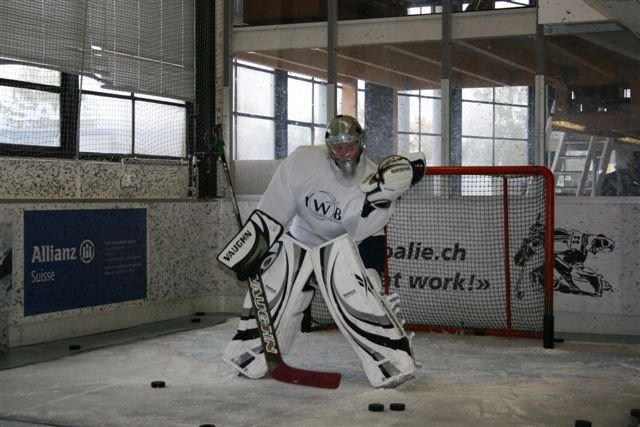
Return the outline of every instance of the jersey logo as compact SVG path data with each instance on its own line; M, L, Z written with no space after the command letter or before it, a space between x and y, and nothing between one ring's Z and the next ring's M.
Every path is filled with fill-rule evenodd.
M311 194L305 198L305 205L312 216L322 221L326 220L339 223L342 217L342 212L336 199L332 194L325 191L320 191Z

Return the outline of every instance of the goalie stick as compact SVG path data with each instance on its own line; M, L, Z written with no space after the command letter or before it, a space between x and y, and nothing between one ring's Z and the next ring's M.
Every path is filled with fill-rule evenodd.
M341 380L341 374L337 373L306 370L289 366L284 362L276 334L275 327L269 308L262 278L259 273L248 279L250 297L255 311L257 326L268 370L272 378L282 382L321 388L337 388ZM228 187L231 194L235 217L239 227L242 227L242 221L228 165L224 151L224 141L222 137L222 125L216 125L214 134L215 140L215 148L220 157Z

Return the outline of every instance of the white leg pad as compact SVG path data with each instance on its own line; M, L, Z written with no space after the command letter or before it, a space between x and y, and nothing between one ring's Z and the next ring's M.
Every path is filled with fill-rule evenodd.
M380 293L381 286L375 286L371 279L381 281L376 273L370 278L362 263L356 244L348 235L343 235L313 250L312 255L316 279L331 315L342 333L360 358L366 374L373 387L394 387L413 377L416 367L410 340L392 307Z
M304 311L310 304L316 290L304 287L313 270L310 253L293 239L285 235L280 242L274 244L271 252L262 263L261 274L280 349L284 355L289 351L297 333L300 329ZM244 301L240 320L237 332L223 353L223 359L242 374L250 378L260 378L266 375L268 371L258 330L255 315L250 296L247 294Z

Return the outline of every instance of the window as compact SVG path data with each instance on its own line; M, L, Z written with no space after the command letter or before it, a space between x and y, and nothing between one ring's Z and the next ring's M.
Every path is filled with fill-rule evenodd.
M80 153L97 153L123 155L135 155L184 158L186 154L187 126L187 114L185 102L170 99L111 90L101 88L99 81L86 77L82 78L82 91L80 113L80 127L79 149Z
M29 146L54 147L60 147L61 143L60 126L60 111L61 73L14 63L0 64L0 144L23 148Z
M117 157L139 155L178 158L186 157L189 112L195 95L195 2L191 0L128 2L108 0L94 2L33 0L28 2L1 2L0 47L0 152L13 155L48 156L75 158L83 156Z
M528 87L497 87L495 88L474 88L462 89L461 138L461 166L490 166L523 165L529 164L529 128Z
M441 137L441 99L439 90L414 90L410 91L403 91L398 93L398 153L416 152L420 151L425 153L429 164L433 165L439 162L439 153Z
M86 77L82 78L73 75L22 64L8 63L0 65L0 152L13 155L77 157L90 155L99 157L146 156L177 158L186 158L188 103L177 100L104 89L98 80Z
M235 155L237 160L266 160L274 158L275 147L274 143L275 137L275 73L273 69L237 61L234 65L235 75L234 117Z
M323 143L327 120L326 116L327 106L326 82L307 76L295 73L288 73L287 89L288 99L288 118L287 122L288 130L288 154L292 153L299 145L315 145ZM338 90L337 99L342 99L340 86ZM338 113L341 109L341 103L338 101Z
M324 142L327 105L326 82L317 78L302 74L277 70L237 59L234 63L235 77L234 116L235 160L267 160L280 159L289 155L299 146L320 144ZM342 86L337 86L338 112L341 112Z

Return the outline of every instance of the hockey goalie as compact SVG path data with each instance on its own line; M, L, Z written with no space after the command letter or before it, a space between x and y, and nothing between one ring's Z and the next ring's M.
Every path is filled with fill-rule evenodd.
M416 367L410 340L398 317L398 299L383 295L381 277L384 266L384 227L393 211L394 202L424 175L425 157L420 153L409 156L391 155L377 165L368 159L365 148L365 132L354 117L339 115L330 121L326 130L324 146L301 146L280 164L258 205L241 230L218 256L218 260L234 271L240 281L259 273L262 278L270 312L282 353L287 353L300 329L304 312L318 291L324 300L337 326L360 359L371 385L375 387L394 387L413 377ZM237 332L224 351L223 359L246 377L261 378L268 373L251 298L246 296ZM279 238L262 238L259 243L242 244L258 232L264 235L270 224L281 225L287 231Z

